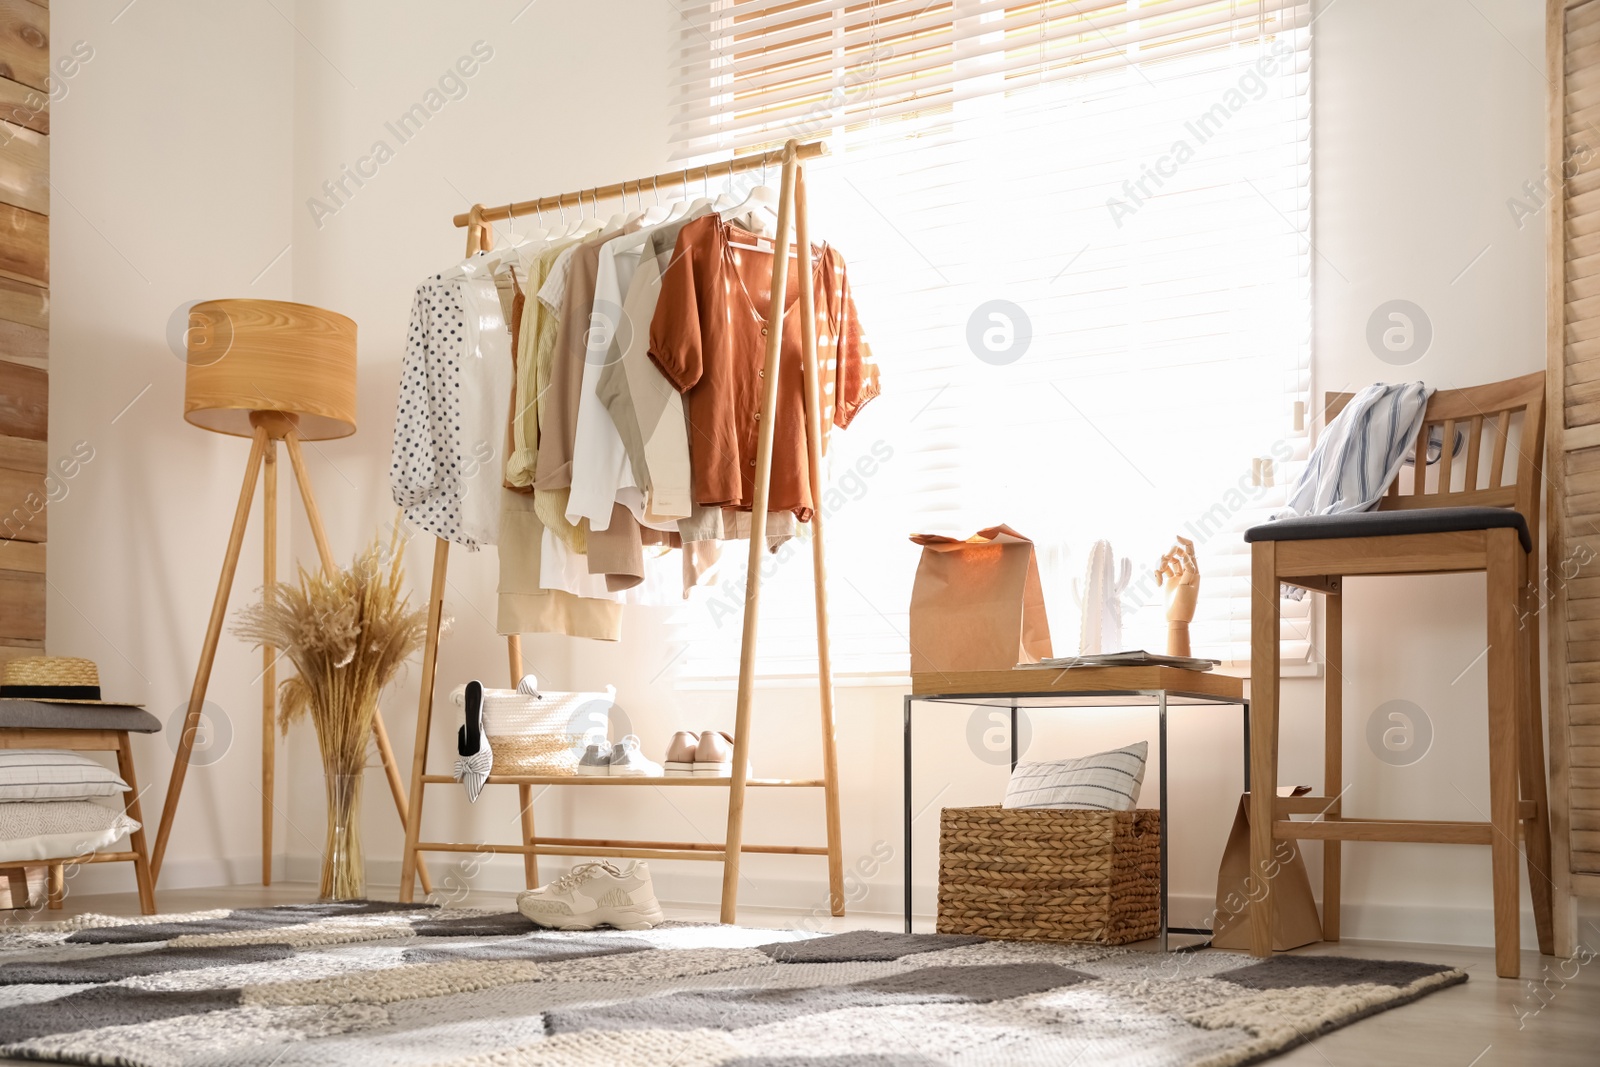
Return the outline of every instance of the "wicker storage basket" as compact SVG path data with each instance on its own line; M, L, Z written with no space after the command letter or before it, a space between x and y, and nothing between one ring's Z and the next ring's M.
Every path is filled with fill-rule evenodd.
M607 736L616 691L610 686L603 692L541 692L525 694L516 690L484 689L482 700L482 728L493 754L492 775L573 776L586 745ZM452 703L463 707L465 686L459 686L451 694Z
M942 810L937 925L940 933L973 934L1004 939L1094 942L1119 945L1154 937L1159 933L1159 867L1160 811L1144 810L1118 812L985 806Z

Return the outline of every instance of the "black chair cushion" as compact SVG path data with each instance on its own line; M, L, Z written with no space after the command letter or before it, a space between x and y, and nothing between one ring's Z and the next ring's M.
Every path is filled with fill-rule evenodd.
M1527 525L1522 515L1513 509L1496 507L1442 507L1386 511L1373 511L1288 518L1251 527L1244 533L1245 542L1310 540L1470 531L1508 528L1516 530L1524 551L1532 552L1533 546Z

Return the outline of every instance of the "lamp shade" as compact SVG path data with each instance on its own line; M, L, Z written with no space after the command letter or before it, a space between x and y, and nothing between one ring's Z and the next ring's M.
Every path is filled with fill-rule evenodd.
M251 412L281 412L296 418L299 436L310 441L346 437L356 430L356 323L344 315L305 304L257 299L224 299L196 303L190 310L186 338L187 368L184 413L188 422L211 431L248 437L254 433Z

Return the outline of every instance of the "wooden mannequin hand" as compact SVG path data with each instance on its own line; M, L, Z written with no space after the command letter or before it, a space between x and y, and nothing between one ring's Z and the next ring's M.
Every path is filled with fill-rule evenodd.
M1161 559L1155 572L1155 577L1161 585L1166 606L1166 616L1169 625L1168 655L1189 656L1188 625L1194 617L1200 584L1200 574L1194 553L1194 542L1179 535L1176 544Z

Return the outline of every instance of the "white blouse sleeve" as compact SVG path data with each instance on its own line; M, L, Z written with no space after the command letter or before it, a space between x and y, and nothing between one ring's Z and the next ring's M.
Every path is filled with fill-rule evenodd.
M391 485L393 500L398 507L408 508L421 504L438 486L435 453L442 443L433 440L429 383L429 301L427 285L418 287L411 314L399 391L392 446Z

